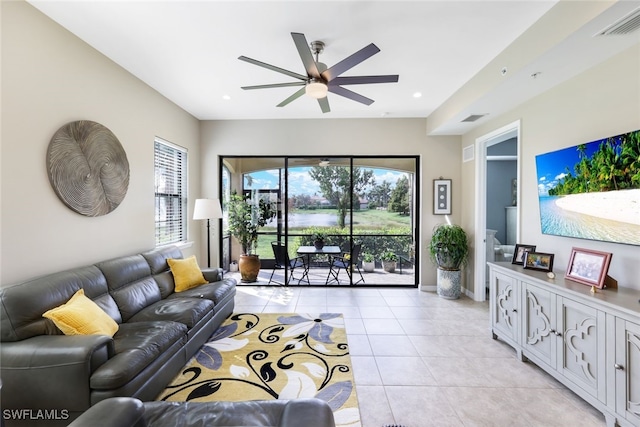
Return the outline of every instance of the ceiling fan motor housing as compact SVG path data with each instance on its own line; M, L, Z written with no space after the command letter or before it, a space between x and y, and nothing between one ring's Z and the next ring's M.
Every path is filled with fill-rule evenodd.
M311 51L317 55L323 52L325 45L325 43L321 41L314 41L310 43Z

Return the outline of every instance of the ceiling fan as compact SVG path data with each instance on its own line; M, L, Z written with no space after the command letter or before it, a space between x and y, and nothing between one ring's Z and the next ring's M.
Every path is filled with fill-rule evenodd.
M246 90L285 87L304 86L276 106L283 107L305 94L317 99L323 114L330 111L329 103L327 97L328 91L366 105L370 105L375 101L343 87L345 85L383 83L393 83L398 82L399 75L357 76L339 77L345 72L379 52L380 50L376 45L372 43L329 68L324 64L318 61L319 54L323 52L325 44L321 41L315 41L309 44L303 33L291 33L295 45L306 70L306 75L294 72L253 59L241 55L238 59L264 68L284 74L299 80L294 82L247 86L241 88ZM315 61L312 55L315 54Z

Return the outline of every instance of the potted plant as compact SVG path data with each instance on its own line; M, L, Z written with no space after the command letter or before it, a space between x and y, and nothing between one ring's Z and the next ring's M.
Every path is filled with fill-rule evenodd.
M398 257L395 252L389 250L382 253L381 258L384 271L391 273L395 272L396 265Z
M313 233L312 236L312 240L314 245L316 249L322 249L324 246L327 235L324 231L316 229Z
M373 272L375 269L375 261L374 256L370 253L364 253L363 256L363 264L362 264L364 272Z
M461 267L467 264L469 248L467 235L463 229L459 225L442 224L434 227L429 247L430 258L438 266L437 287L437 292L439 296L450 299L455 299L459 298L461 291Z
M256 282L260 267L260 260L257 254L253 254L257 241L259 228L264 226L271 219L276 216L276 211L271 204L264 200L253 201L249 195L243 197L234 192L231 196L227 205L228 211L228 221L230 234L236 238L242 247L242 253L239 259L238 265L242 282Z

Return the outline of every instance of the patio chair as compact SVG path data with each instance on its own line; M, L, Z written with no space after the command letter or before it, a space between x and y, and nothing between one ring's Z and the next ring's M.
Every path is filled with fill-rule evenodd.
M402 274L402 269L403 263L410 264L412 268L415 263L415 244L410 244L406 252L402 253L396 253L398 259L398 263L400 274Z
M352 284L357 284L361 282L365 282L358 265L358 259L362 244L353 244L351 252L344 252L339 256L329 256L329 271L325 285L335 281L340 284L340 282L338 277L341 270L345 270L350 280L353 280L352 276L353 272L357 272L361 278Z
M306 258L301 256L293 258L289 257L285 244L281 242L275 241L271 243L275 259L275 263L269 280L269 285L271 282L276 269L285 269L285 275L288 268L289 272L288 280L285 280L284 286L294 280L298 280L298 284L306 278L307 283L310 284L308 276L308 267L305 262ZM303 270L302 276L298 279L294 276L294 270L302 268ZM282 283L276 282L276 283L280 284Z

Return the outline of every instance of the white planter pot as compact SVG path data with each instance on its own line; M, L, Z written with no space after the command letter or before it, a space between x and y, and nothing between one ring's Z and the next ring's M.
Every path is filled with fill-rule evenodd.
M368 262L364 262L364 260L362 264L364 272L374 272L375 268L375 263L374 261Z
M462 275L460 270L444 270L438 267L437 272L437 293L440 297L448 299L459 299L461 292L461 279Z

